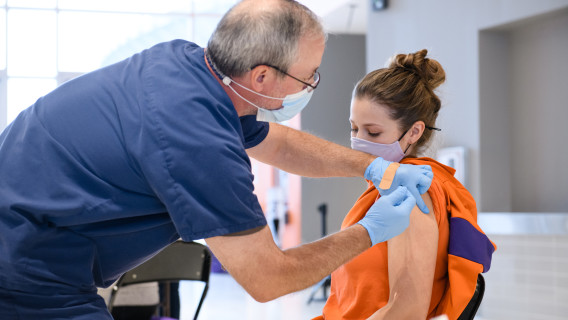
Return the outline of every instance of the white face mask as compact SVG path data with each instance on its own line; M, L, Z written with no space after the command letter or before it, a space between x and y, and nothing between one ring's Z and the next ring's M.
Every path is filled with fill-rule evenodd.
M281 122L289 120L301 112L311 99L313 92L313 88L307 87L303 90L297 93L288 95L283 98L277 98L264 95L256 92L236 82L229 77L225 76L222 81L226 85L238 96L242 99L258 109L257 120L262 121L277 122ZM231 82L248 91L268 99L281 100L282 102L282 108L271 110L260 107L240 95L235 89L230 86Z

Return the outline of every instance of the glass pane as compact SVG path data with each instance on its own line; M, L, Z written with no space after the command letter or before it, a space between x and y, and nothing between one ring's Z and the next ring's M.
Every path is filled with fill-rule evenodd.
M55 8L56 6L56 0L8 0L8 6L20 7L41 8Z
M0 10L0 70L2 70L6 68L6 11L4 10Z
M215 29L218 23L222 16L196 16L195 19L194 31L193 38L190 40L203 47L206 46L211 35Z
M6 0L0 0L0 6L4 6L6 4Z
M109 11L132 12L165 13L179 12L180 13L187 13L191 12L191 0L161 0L159 1L151 0L81 0L59 0L58 5L60 9L89 10L90 11Z
M61 12L59 16L59 71L70 72L87 72L116 62L128 57L137 52L161 42L178 38L189 39L191 32L191 25L189 16L156 16L140 14L120 14L81 12Z
M51 77L56 75L56 16L55 11L35 10L9 10L8 14L7 70L9 76L44 76Z
M199 14L200 13L212 13L216 14L223 15L235 4L239 1L233 0L193 0L195 13Z
M21 111L32 105L38 98L48 93L57 87L55 79L20 78L8 78L7 87L7 124L13 121Z

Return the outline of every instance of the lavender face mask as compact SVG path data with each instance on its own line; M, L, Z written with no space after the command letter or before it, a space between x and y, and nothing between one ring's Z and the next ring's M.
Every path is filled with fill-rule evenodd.
M389 144L385 144L377 143L354 137L351 137L351 147L352 149L368 153L382 158L388 161L399 162L402 160L405 155L400 145L399 141Z

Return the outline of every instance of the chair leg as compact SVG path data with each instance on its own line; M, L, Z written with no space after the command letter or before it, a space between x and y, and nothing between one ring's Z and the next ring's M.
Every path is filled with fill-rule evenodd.
M206 295L208 291L208 283L206 283L200 300L198 305L194 316L194 320L197 320L201 307L204 301Z
M169 317L171 316L170 303L171 296L170 291L170 282L167 282L163 284L164 288L164 301L162 301L163 312L163 316Z

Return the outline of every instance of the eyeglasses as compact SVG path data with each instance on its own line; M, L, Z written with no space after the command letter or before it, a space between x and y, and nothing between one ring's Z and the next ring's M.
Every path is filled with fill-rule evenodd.
M259 64L250 69L253 69L260 65L265 65L276 70L281 73L294 79L309 87L313 90L315 90L319 84L320 80L320 72L316 71L313 76L314 82L311 84L297 78L291 75L277 67L269 64Z

